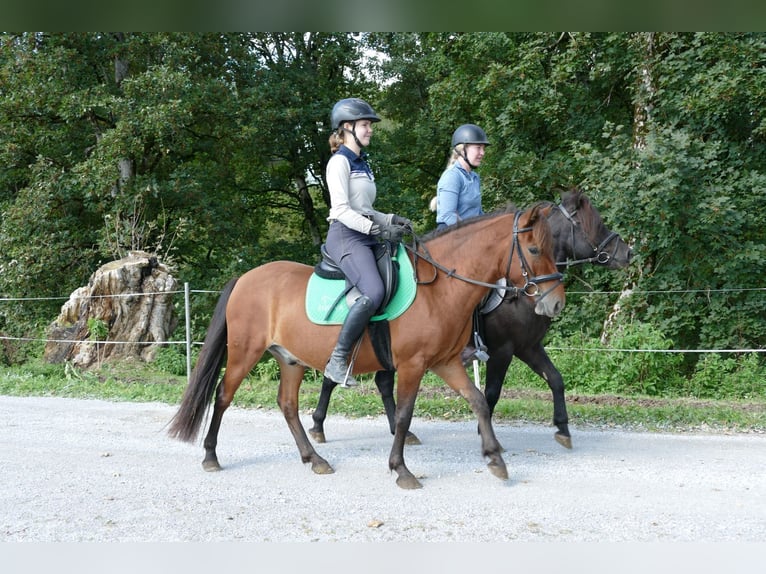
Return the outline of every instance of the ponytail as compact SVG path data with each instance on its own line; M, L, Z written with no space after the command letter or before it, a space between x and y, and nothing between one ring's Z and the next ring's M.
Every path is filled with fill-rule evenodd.
M344 137L343 133L339 130L335 130L330 134L328 142L330 147L331 153L336 153L344 142Z

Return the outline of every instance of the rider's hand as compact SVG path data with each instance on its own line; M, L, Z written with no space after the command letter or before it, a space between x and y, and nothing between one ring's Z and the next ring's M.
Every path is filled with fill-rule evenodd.
M382 239L397 242L401 241L402 237L407 231L405 227L401 225L388 225L384 224L380 225L374 223L369 234L378 236Z
M413 225L412 221L404 217L394 214L392 216L392 224L396 225L400 225L407 228L407 229L413 230Z

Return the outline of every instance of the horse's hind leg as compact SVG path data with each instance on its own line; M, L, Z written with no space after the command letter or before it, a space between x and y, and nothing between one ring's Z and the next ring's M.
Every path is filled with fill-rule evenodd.
M235 393L245 376L237 373L242 371L234 367L227 367L226 372L218 388L215 401L209 429L203 443L205 451L205 456L202 463L203 469L207 471L219 471L221 468L216 453L217 439L223 415L232 402Z
M312 470L318 474L329 474L335 471L324 458L318 455L309 440L298 414L298 392L305 370L303 366L295 364L285 364L280 361L280 384L278 394L278 404L297 445L303 463L311 463Z
M553 423L558 429L554 436L555 440L564 447L570 449L572 448L572 440L568 425L568 416L565 397L565 385L561 374L550 359L541 343L518 355L528 366L547 382L552 394L554 410L553 415Z
M309 429L309 433L316 443L326 443L326 438L324 427L324 423L326 419L332 393L337 384L324 376L319 399L316 408L312 414L313 426ZM375 382L379 390L388 421L391 434L395 434L395 414L396 404L393 395L395 375L395 371L378 371L375 376ZM413 433L408 430L405 440L407 445L420 445L422 441Z

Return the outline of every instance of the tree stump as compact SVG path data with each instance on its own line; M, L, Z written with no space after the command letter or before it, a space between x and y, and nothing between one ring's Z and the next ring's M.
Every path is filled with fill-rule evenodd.
M171 300L178 283L167 267L151 254L136 251L121 259L105 264L92 275L87 286L76 289L63 306L57 319L49 326L44 356L46 361L53 363L69 361L77 367L88 367L106 360L136 358L146 362L153 360L157 351L168 339L177 324Z

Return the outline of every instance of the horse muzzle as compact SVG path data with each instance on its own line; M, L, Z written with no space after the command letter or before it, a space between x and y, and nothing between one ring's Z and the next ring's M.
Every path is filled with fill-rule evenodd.
M536 297L535 313L542 316L555 317L563 310L565 303L565 292L562 285L563 275L560 273L554 273L546 276L537 277L530 281L525 289L525 294ZM542 292L538 284L553 281L553 286ZM528 286L534 286L531 291Z

